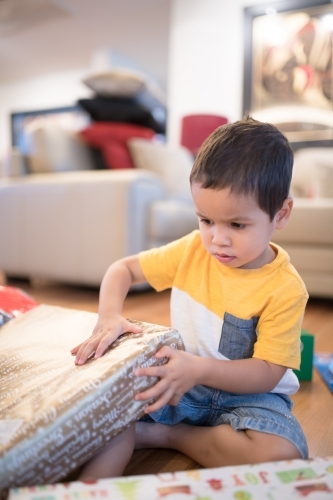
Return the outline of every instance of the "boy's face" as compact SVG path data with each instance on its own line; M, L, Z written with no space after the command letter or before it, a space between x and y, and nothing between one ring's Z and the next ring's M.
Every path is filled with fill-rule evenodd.
M292 201L289 197L271 222L268 214L261 209L253 196L240 195L230 192L230 188L220 189L204 189L198 182L191 185L192 195L196 208L202 241L207 251L217 259L223 265L234 268L251 269L259 268L273 261L275 257L275 253L269 245L272 236L275 229L282 229L288 220L292 206Z

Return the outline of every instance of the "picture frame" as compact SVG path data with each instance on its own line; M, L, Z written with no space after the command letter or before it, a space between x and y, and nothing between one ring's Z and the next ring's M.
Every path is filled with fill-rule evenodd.
M91 121L91 119L87 112L78 105L71 105L59 107L19 112L12 112L10 115L11 139L12 146L18 149L23 155L28 155L30 152L29 128L47 123L57 124L66 129L74 132L86 127Z
M280 125L281 130L293 141L327 141L332 145L333 135L333 3L329 0L284 0L244 8L244 74L243 97L243 115L249 114L260 119Z

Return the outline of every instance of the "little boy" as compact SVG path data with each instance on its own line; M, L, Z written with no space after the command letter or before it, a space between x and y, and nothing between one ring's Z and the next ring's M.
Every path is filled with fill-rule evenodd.
M284 250L270 241L275 230L284 228L290 216L293 203L289 193L293 162L293 153L287 140L275 126L248 118L216 129L204 143L195 161L190 178L192 193L200 229L170 244L123 259L111 265L103 280L100 294L99 319L91 337L72 350L79 366L93 353L97 359L119 335L127 331L137 333L141 330L121 316L124 299L131 285L145 281L158 291L172 287L171 304L172 326L180 332L185 344L186 352L164 347L156 354L157 358L169 358L164 366L136 369L135 376L156 376L160 379L155 386L135 396L138 401L148 401L143 419L119 435L83 468L81 478L91 478L121 475L135 448L159 447L176 449L188 455L205 467L210 467L308 457L306 440L298 423L291 413L292 403L289 396L298 390L299 384L292 369L298 369L300 362L300 329L308 296L304 285Z

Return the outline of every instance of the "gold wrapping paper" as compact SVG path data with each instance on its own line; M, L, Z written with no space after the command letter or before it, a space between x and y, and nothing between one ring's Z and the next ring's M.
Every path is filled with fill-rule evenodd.
M85 365L76 366L70 349L90 336L97 320L97 314L51 306L41 305L21 316L12 320L0 329L0 381L1 385L0 400L0 488L50 483L61 480L91 457L112 438L142 416L145 403L134 401L134 395L155 383L156 379L152 377L134 377L133 372L136 367L161 364L164 360L157 360L154 355L164 344L179 349L184 349L182 340L177 331L167 327L137 322L144 329L143 336L126 334L118 339L113 347L102 357L96 360L90 359Z

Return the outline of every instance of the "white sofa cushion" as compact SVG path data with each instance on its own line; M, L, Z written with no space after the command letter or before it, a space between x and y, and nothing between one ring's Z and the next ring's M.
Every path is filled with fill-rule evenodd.
M151 203L166 196L164 187L159 177L150 172L133 169L68 172L52 174L33 174L18 178L0 179L0 220L1 234L0 267L10 276L32 276L79 284L99 286L106 270L110 264L127 255L132 255L148 248L146 224L149 207Z
M89 150L77 133L70 132L56 125L50 124L43 125L29 128L29 135L31 143L31 152L29 164L29 169L31 173L43 173L90 170L92 162Z
M193 158L188 149L181 147L173 148L165 144L138 138L128 140L128 144L135 167L141 169L146 169L156 173L162 177L165 183L169 197L180 200L192 200L189 179L193 163Z
M295 196L308 197L323 197L328 198L333 197L333 147L321 148L317 148L306 148L296 151L294 157L294 164L292 182L292 189Z
M316 174L315 181L316 191L317 196L325 198L333 198L333 154L331 159L332 163L323 164L318 164L316 168Z
M10 177L20 177L27 174L26 165L25 160L23 156L19 151L17 147L13 147L13 148L9 156L7 166L7 170L6 174Z
M333 250L332 246L317 245L308 245L293 243L287 243L282 246L288 253L292 263L297 266L297 271L301 273L303 271L325 275L332 277L333 275ZM331 288L331 293L333 293L333 288Z
M153 247L173 241L198 228L198 219L195 213L195 208L193 203L174 200L157 200L152 202L149 208L148 228L149 246Z
M333 245L333 198L294 198L294 205L289 222L284 229L275 231L272 240L277 243L284 247L284 242L303 245Z

